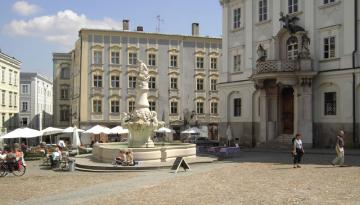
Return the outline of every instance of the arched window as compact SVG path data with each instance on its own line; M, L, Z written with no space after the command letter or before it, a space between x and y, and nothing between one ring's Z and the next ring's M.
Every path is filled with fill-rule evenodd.
M70 79L70 71L69 67L62 67L61 70L61 79Z
M287 41L287 56L289 60L295 60L298 56L298 40L295 36L291 36Z

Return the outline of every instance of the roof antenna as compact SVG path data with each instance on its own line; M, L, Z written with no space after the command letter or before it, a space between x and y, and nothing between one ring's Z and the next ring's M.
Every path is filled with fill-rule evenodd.
M160 24L164 22L164 19L161 19L160 15L157 15L156 17L157 21L156 32L159 33L160 31Z

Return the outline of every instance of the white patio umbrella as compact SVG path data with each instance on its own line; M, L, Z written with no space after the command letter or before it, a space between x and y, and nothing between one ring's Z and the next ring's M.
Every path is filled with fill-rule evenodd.
M6 134L0 137L3 139L20 138L31 138L38 137L42 135L42 132L39 131L34 129L28 128L18 128L13 131Z
M125 129L121 126L117 126L115 127L110 129L110 134L125 134L129 133L129 130L127 129Z
M232 133L230 125L227 127L226 134L227 138L228 142L227 143L229 147L230 145L230 144L232 137Z
M72 145L73 147L77 147L81 145L79 134L78 130L75 126L74 128L74 131L72 137Z
M155 130L155 132L162 133L175 133L175 131L169 128L163 127L159 128L161 129Z
M80 129L79 129L75 127L69 127L65 129L61 132L64 133L73 133L75 128L77 129L75 130L78 132L84 132L84 130Z
M46 135L50 135L62 133L64 129L57 128L53 127L47 127L47 128L40 131L40 133L41 131L43 136Z
M110 134L110 129L106 127L100 125L96 125L91 128L85 131L84 133L97 134L102 134L100 133L106 134Z
M183 134L199 134L200 132L201 131L197 128L195 127L191 127L193 128L188 128L188 129L181 132Z

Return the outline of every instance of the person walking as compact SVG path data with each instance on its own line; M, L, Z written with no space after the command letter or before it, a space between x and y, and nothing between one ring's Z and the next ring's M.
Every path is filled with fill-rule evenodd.
M294 164L293 168L301 168L300 164L302 159L302 157L304 153L303 145L302 143L301 136L300 134L296 134L295 139L293 143L293 148Z
M334 166L338 165L343 166L344 162L344 140L345 134L343 130L340 130L337 136L337 139L335 149L337 154L336 158L330 163Z

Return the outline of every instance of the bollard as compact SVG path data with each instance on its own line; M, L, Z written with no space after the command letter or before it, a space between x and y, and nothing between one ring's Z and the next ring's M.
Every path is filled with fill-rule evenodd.
M75 160L73 159L69 159L68 163L69 165L69 171L71 172L75 171Z

